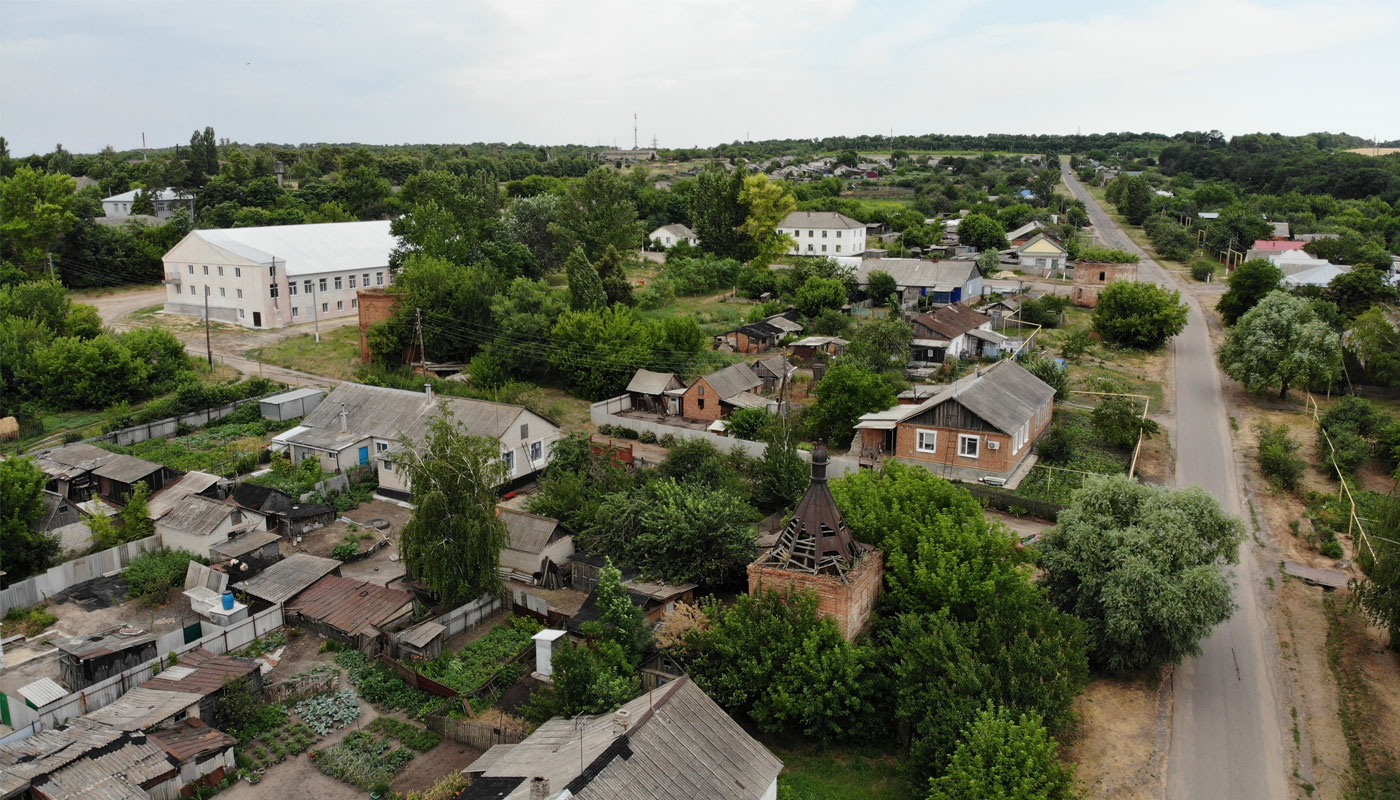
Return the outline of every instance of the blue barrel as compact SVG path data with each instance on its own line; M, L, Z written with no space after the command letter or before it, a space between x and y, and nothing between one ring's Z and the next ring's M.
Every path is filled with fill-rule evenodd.
M222 606L224 611L230 611L233 609L235 601L234 595L232 591L225 591L222 595Z

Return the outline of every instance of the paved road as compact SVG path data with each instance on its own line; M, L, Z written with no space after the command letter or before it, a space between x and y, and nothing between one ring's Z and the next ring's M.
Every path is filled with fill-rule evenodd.
M247 349L267 345L285 337L308 332L311 326L307 324L263 331L241 330L233 333L221 332L212 339L213 358L249 376L261 376L297 387L329 387L338 383L334 379L262 363L242 355ZM96 306L104 324L117 330L129 330L134 326L128 317L137 311L164 303L166 288L159 287L90 298L82 301ZM189 353L201 359L207 356L203 333L198 331L190 332L175 331L175 335L184 342ZM322 321L321 332L357 322L354 317Z
M1203 654L1180 665L1173 674L1174 701L1166 794L1172 800L1271 800L1288 797L1283 741L1268 656L1267 632L1255 600L1257 567L1248 541L1241 548L1239 565L1232 569L1238 610L1203 643ZM1175 340L1176 485L1199 485L1219 499L1227 511L1240 514L1239 490L1221 384L1203 314L1195 299L1186 295L1190 311L1187 328ZM1066 169L1063 177L1071 192L1086 204L1091 220L1105 245L1138 253L1144 257L1140 278L1178 289L1177 281L1137 246Z

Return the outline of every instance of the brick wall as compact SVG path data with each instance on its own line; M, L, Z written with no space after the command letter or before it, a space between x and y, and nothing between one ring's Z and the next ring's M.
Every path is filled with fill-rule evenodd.
M372 358L367 338L369 329L373 324L384 321L392 317L398 301L396 296L388 293L382 289L357 290L361 355L362 361L368 365Z
M1096 307L1100 293L1105 286L1114 282L1136 280L1138 263L1078 262L1075 267L1074 285L1071 297L1075 305L1086 307Z
M722 405L718 395L705 379L701 378L695 381L687 390L683 396L682 411L682 417L689 420L715 421L722 417Z
M775 590L781 593L810 592L818 597L818 615L834 619L847 641L854 639L866 626L878 598L883 572L883 553L877 549L866 554L856 569L842 580L832 576L794 572L773 566L750 564L748 568L749 590L752 595L760 591Z
M959 434L974 435L970 432L956 429L900 424L896 434L896 455L902 459L931 462L1009 474L1017 463L1030 451L1030 441L1014 456L1011 452L1012 441L1010 436L997 432L979 432L975 434L980 438L978 458L962 457L958 455L958 438ZM932 430L937 432L936 450L931 453L917 450L917 433L921 430ZM989 442L997 442L1000 446L995 451L989 447Z

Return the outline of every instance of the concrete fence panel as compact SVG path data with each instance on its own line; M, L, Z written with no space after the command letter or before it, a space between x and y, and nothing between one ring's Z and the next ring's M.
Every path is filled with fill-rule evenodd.
M154 535L103 551L56 565L43 574L27 579L0 591L0 617L12 609L30 606L41 602L77 584L123 569L136 557L162 548L160 535Z

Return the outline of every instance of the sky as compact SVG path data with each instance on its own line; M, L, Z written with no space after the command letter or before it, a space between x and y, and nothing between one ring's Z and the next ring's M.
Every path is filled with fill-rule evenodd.
M0 130L15 156L48 152L59 142L72 152L138 148L187 144L192 131L213 125L219 137L247 143L357 142L374 144L496 142L632 146L634 112L642 146L693 147L745 140L867 134L1089 133L1114 131L1341 132L1384 140L1400 138L1400 88L1393 47L1400 34L1400 4L1392 0L1341 0L1325 3L1263 0L1180 0L1176 2L981 0L870 2L851 0L663 0L656 2L517 0L279 0L272 2L0 0Z

